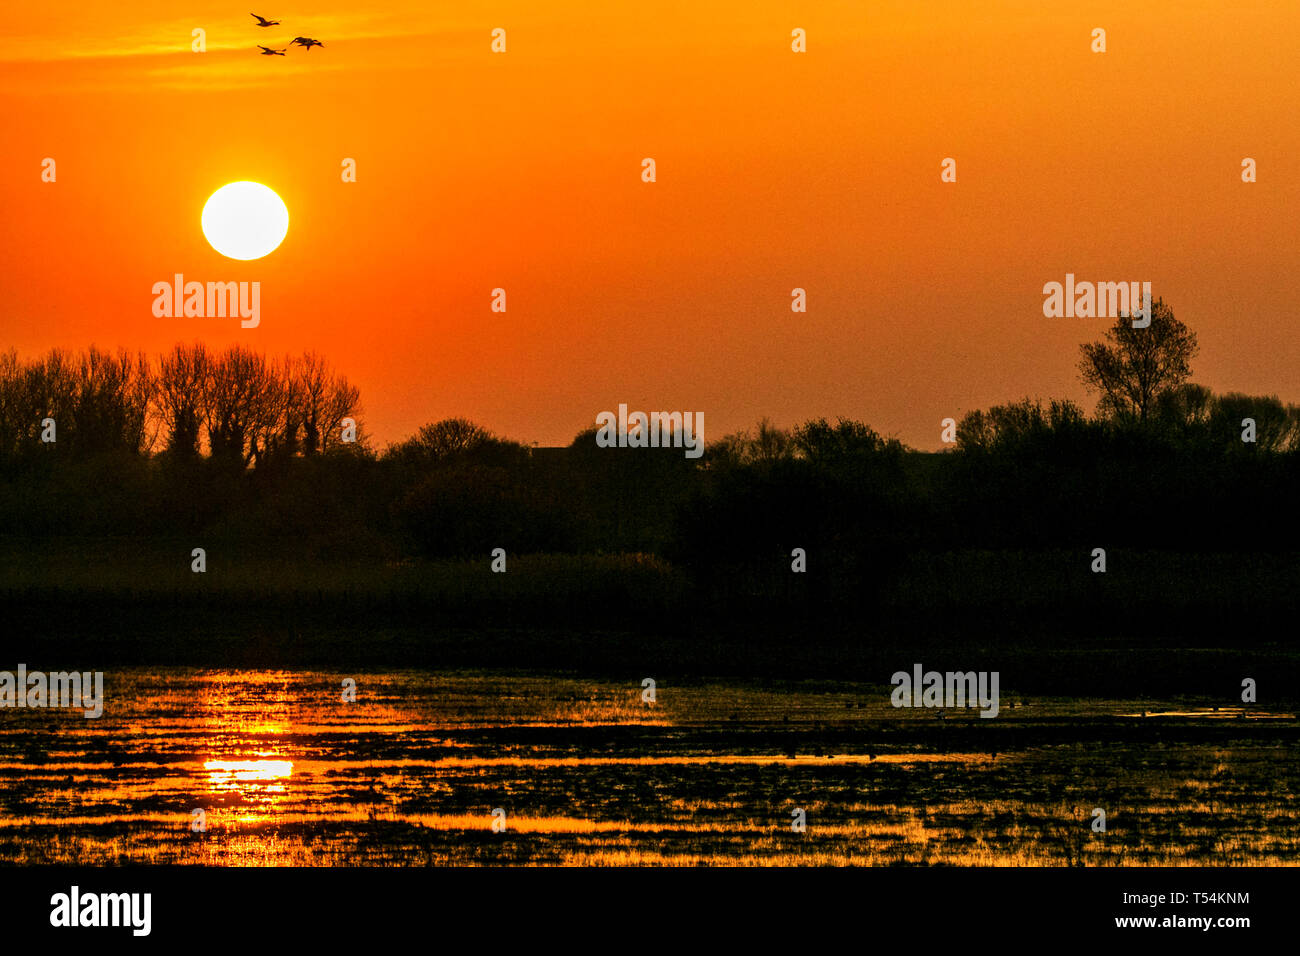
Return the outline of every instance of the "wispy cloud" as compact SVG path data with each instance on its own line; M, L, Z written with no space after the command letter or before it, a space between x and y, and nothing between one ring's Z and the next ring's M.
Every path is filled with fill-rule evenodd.
M172 21L112 36L76 36L66 39L47 34L0 37L0 91L22 93L39 89L45 92L163 89L213 91L273 86L302 75L336 73L341 70L388 70L419 66L426 61L419 52L424 41L437 37L445 38L459 28L440 27L391 15L342 14L284 21L285 26L265 29L225 18L206 28L201 21ZM284 50L295 35L309 35L325 41L325 47L310 52L293 47L286 57L262 57L256 48L261 45ZM191 31L197 27L204 29L204 53L193 52Z
M254 48L259 44L280 47L294 35L303 34L338 42L362 41L427 35L433 31L432 24L413 24L408 17L400 20L390 15L354 14L337 14L328 16L302 19L297 29L287 25L266 29L226 18L204 22L202 17L155 24L116 34L81 34L62 35L58 32L0 35L0 63L32 63L192 54L193 30L203 29L205 46L208 53Z

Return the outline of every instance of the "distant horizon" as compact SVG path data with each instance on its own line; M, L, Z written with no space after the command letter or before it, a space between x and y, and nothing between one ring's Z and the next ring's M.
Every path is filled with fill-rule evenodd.
M943 418L952 417L958 424L966 413L1028 400L1032 402L1071 401L1091 418L1099 415L1096 395L1089 392L1075 377L1068 395L1016 394L984 405L968 407L936 419L931 433L933 441L909 441L896 432L883 428L881 423L841 412L815 412L795 415L786 420L759 411L756 416L733 427L719 427L714 424L716 414L704 408L710 426L704 434L705 448L718 438L750 432L764 420L778 429L789 429L809 421L824 420L832 422L842 419L860 422L873 429L883 438L899 441L908 451L938 453L955 446L940 440ZM370 412L370 393L341 366L332 366L333 371L341 374L361 390L362 412L360 418L364 425L368 444L377 453L411 438L423 426L450 419L464 419L491 432L495 437L535 448L568 448L580 434L599 427L597 417L605 410L603 406L592 413L590 420L574 428L567 438L558 432L548 433L546 440L530 437L522 438L499 429L490 421L467 414L454 412L434 417L416 418L413 424L403 430L388 422L382 429ZM1246 394L1256 397L1275 397L1285 405L1300 403L1283 393L1266 389L1252 392L1233 388L1217 388L1201 379L1194 370L1189 383L1209 388L1215 395ZM36 359L56 347L74 354L95 347L116 354L121 348L133 353L139 350L90 343L82 346L51 346L28 354L16 349L20 361ZM274 354L253 349L271 360L293 357L294 353ZM210 344L199 339L172 345ZM144 352L152 363L161 353ZM229 344L253 348L247 343L236 341ZM647 411L661 411L646 404L641 406ZM616 408L620 401L608 403ZM332 357L321 355L328 362Z

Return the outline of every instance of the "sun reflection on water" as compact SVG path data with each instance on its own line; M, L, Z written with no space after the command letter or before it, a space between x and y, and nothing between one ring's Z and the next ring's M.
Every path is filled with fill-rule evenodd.
M212 782L220 789L229 789L234 783L249 781L267 782L290 777L293 766L292 761L284 760L256 760L234 761L208 760L203 766L209 771Z

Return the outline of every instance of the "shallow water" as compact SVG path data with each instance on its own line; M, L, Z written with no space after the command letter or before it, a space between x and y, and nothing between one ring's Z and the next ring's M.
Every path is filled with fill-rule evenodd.
M619 683L530 674L207 671L136 668L106 673L104 716L86 720L78 710L0 708L0 862L13 863L185 862L251 865L490 863L1233 864L1300 862L1300 770L1294 757L1300 724L1292 712L1217 706L1201 701L1028 701L1006 694L998 718L981 720L976 711L894 709L887 686L811 683L658 683L655 703L643 702L640 676ZM1096 807L1106 810L1107 832L1093 831ZM355 702L341 699L346 678L356 680ZM795 810L804 811L806 830L794 830Z

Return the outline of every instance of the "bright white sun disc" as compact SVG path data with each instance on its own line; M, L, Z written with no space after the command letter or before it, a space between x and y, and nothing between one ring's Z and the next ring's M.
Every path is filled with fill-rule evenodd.
M201 219L202 231L212 247L224 256L239 260L259 259L275 250L287 235L289 220L288 209L278 195L267 186L250 181L228 183L212 194L205 205Z

